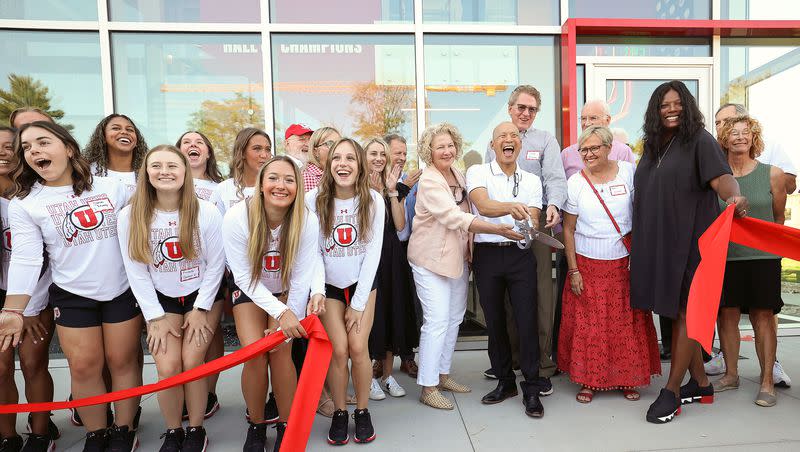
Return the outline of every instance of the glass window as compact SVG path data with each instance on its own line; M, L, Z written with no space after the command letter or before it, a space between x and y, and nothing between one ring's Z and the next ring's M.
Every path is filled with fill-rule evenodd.
M594 36L590 37L577 37L577 56L649 56L688 57L706 57L711 56L710 40L707 38L642 37L620 36Z
M458 1L446 0L423 0L423 21L429 23L467 23L500 24L543 25L560 25L559 0L551 0L523 1L517 0L462 0Z
M254 23L260 22L259 0L235 0L215 1L193 0L173 0L156 2L149 0L109 0L109 16L111 20L120 21L145 22L173 22Z
M649 0L614 2L598 2L594 0L569 0L569 17L580 18L643 18L666 19L711 19L711 0L696 0L692 1L680 0Z
M95 32L51 32L0 30L0 65L0 89L9 93L12 101L4 97L0 102L0 124L6 124L11 111L22 106L35 106L49 111L56 121L70 129L80 144L84 144L98 122L103 116L103 97L101 75L99 35ZM31 97L39 99L34 105L29 105ZM13 78L14 87L10 82Z
M464 36L430 35L424 39L425 52L426 125L447 121L456 125L462 133L465 144L465 161L470 164L482 162L494 128L500 122L509 120L508 109L509 95L518 84L531 84L540 91L542 102L533 127L551 132L560 139L561 133L557 123L557 115L561 111L560 106L558 48L554 38L549 36ZM460 168L465 169L463 160Z
M800 19L800 4L795 0L761 0L757 1L747 0L720 0L721 16L722 19L747 20L795 20Z
M311 35L277 34L272 36L275 123L278 148L282 151L284 131L292 123L303 123L314 129L321 126L334 126L345 136L351 136L364 141L373 137L397 132L408 140L409 165L416 167L415 70L413 36L387 35Z
M270 14L271 22L282 23L363 24L412 23L414 19L413 0L349 0L345 2L326 0L270 0Z
M61 0L39 0L35 1L27 0L2 0L0 3L0 19L48 20L81 21L98 21L97 0L72 0L68 2Z
M190 129L203 131L209 138L217 151L217 161L228 161L235 136L240 129L249 126L264 127L261 39L258 34L159 34L113 33L112 40L115 110L131 117L142 131L149 144L174 143L182 132Z

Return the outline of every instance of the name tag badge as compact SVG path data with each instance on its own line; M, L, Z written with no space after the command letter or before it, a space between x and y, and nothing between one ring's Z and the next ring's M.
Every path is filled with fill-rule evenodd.
M526 160L540 160L542 150L530 150L526 152Z
M614 196L619 196L624 195L628 192L625 185L614 185L609 187L611 195Z
M87 201L87 205L95 212L114 212L114 207L109 198L105 195L100 198L89 201Z
M197 266L186 269L180 271L180 281L183 282L198 278L200 275L200 270L198 266Z

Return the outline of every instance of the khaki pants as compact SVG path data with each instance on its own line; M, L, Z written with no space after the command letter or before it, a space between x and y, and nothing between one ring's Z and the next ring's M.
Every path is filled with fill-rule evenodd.
M551 357L552 352L555 309L554 284L552 274L553 265L551 248L539 242L534 242L531 248L536 260L537 270L538 316L538 329L540 356L539 377L552 377L556 370L556 364ZM519 368L518 361L519 338L512 310L507 297L505 297L508 333L512 348L513 364L515 368ZM546 222L546 212L543 211L539 219L540 231Z

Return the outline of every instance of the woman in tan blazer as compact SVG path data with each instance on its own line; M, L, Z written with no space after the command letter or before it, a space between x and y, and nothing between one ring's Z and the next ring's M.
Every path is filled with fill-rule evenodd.
M455 382L449 375L451 363L459 328L466 310L467 289L471 251L469 247L469 232L486 233L502 235L512 240L521 240L523 236L514 231L510 226L491 224L476 218L470 211L464 176L453 164L462 154L463 139L454 125L443 123L426 128L419 140L418 155L427 166L420 178L412 232L409 242L408 255L423 313L423 323L420 335L418 384L422 387L420 402L435 408L453 410L453 403L440 393L439 389L455 392L470 392L471 388Z

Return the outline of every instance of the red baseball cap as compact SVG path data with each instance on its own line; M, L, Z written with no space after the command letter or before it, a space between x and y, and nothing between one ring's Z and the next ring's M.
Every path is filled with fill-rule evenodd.
M300 136L313 133L313 130L309 128L303 124L292 124L286 129L285 134L285 140L294 135Z

